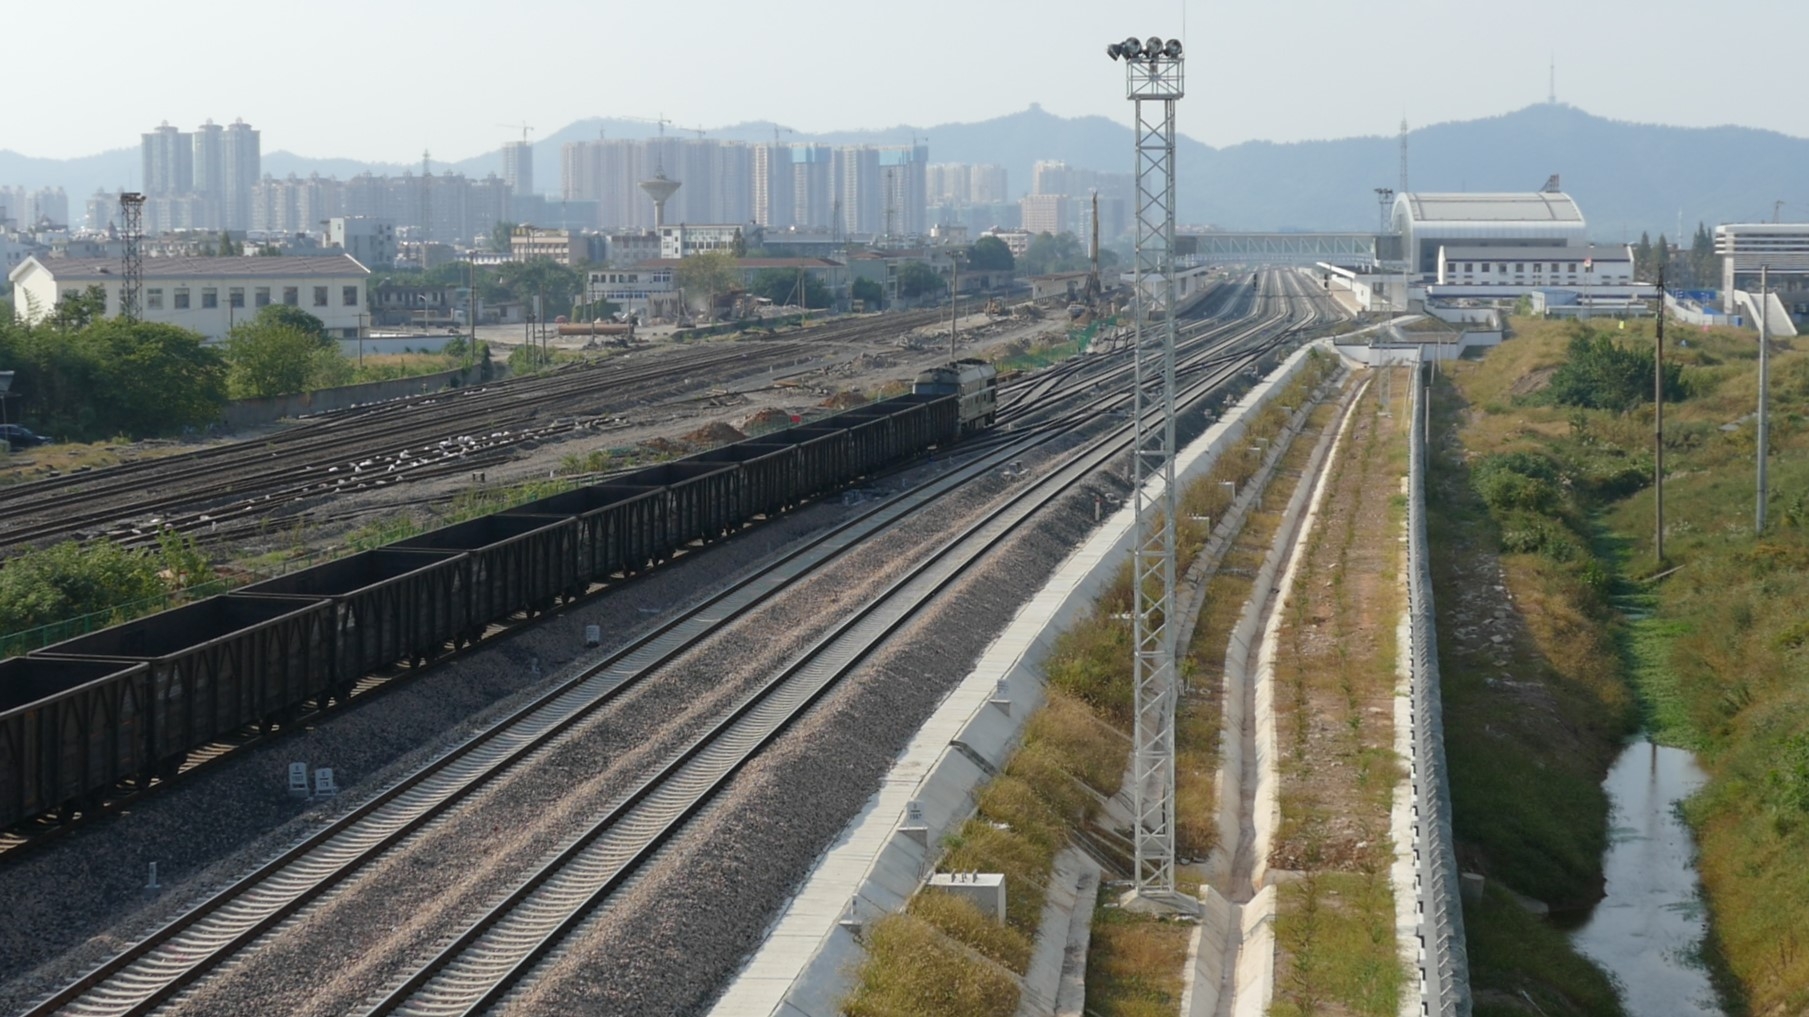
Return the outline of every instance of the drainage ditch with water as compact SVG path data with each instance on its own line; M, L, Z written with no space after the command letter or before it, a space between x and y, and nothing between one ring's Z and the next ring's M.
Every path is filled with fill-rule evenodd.
M1682 817L1680 805L1707 780L1689 750L1658 744L1643 735L1627 746L1615 761L1604 783L1611 809L1609 846L1604 858L1605 896L1571 935L1575 948L1608 972L1618 983L1627 1013L1636 1017L1665 1017L1672 1014L1721 1016L1724 1012L1701 956L1708 923L1695 865L1696 853L1692 832ZM1632 632L1627 644L1631 666L1647 675L1660 670L1669 641L1665 623L1653 617L1654 598L1629 595L1614 598ZM1642 691L1650 697L1653 690L1642 682Z

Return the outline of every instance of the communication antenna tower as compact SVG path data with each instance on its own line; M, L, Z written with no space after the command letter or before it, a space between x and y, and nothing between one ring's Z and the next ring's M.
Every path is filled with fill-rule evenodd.
M431 212L431 192L430 151L424 148L422 162L423 169L420 184L420 215L421 229L420 236L422 245L430 241L432 233ZM424 247L421 254L423 270L427 267L427 255Z
M1398 192L1404 195L1410 193L1409 182L1409 169L1408 140L1409 128L1407 120L1403 116L1399 131L1399 146L1400 158Z
M1551 60L1549 70L1548 103L1552 105L1557 105L1557 99L1555 85L1555 55Z
M895 198L896 170L888 167L886 174L886 218L885 233L888 241L896 234L895 225L896 205Z
M1176 560L1175 421L1175 348L1177 333L1174 278L1176 103L1185 94L1181 40L1131 38L1107 46L1108 57L1125 62L1127 99L1134 103L1136 200L1134 291L1133 591L1134 723L1133 802L1134 894L1144 905L1191 910L1175 883L1175 717L1178 694L1174 617Z
M123 238L123 277L120 305L120 316L129 321L138 321L142 286L142 211L146 195L138 192L122 192L119 197Z

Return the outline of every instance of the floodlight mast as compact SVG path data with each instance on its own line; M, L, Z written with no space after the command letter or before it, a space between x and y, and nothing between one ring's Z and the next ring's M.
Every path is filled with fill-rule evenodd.
M1135 105L1136 228L1134 269L1133 622L1134 684L1134 895L1149 905L1185 908L1190 904L1175 891L1175 716L1179 692L1173 607L1176 598L1175 379L1175 103L1185 94L1181 40L1131 37L1107 47L1108 57L1125 63L1127 99Z

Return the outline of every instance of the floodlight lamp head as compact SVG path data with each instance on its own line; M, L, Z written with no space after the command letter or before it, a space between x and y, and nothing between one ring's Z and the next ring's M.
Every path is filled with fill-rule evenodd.
M1180 57L1182 53L1182 42L1177 38L1169 39L1164 49L1164 55L1171 59L1176 59Z
M1111 43L1106 49L1108 57L1115 61L1119 59L1122 53L1122 46L1118 43Z
M1160 37L1152 36L1144 44L1145 55L1152 60L1161 56L1163 52L1164 42Z
M1136 59L1142 55L1142 43L1136 37L1128 37L1121 45L1121 53L1125 59Z

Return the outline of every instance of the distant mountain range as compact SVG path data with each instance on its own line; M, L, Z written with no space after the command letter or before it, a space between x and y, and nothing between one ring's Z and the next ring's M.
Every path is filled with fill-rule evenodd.
M1791 198L1809 160L1809 140L1745 127L1685 128L1611 121L1564 104L1537 104L1502 116L1428 126L1409 133L1410 185L1425 191L1531 191L1556 172L1586 214L1595 240L1636 240L1641 232L1676 234L1680 217L1686 234L1697 224L1770 219L1777 199ZM1255 141L1217 149L1182 136L1177 151L1179 221L1235 229L1372 229L1379 221L1373 187L1399 187L1399 139L1373 136L1283 144ZM1130 170L1131 131L1125 122L1096 116L1064 119L1034 105L1024 111L980 122L808 135L761 121L707 130L708 137L748 141L902 144L926 138L933 161L1004 164L1014 193L1028 191L1034 161L1056 158L1087 170ZM70 160L37 159L0 149L0 184L61 185L68 191L73 216L96 187L111 190L134 178L139 151L130 147ZM637 121L593 118L576 122L534 143L538 189L557 191L561 146L568 141L651 136L658 128ZM263 158L266 173L348 177L363 172L400 173L404 165L303 157L276 150ZM436 173L451 170L478 176L500 171L500 151L432 167ZM1786 218L1809 219L1809 207L1786 207Z

